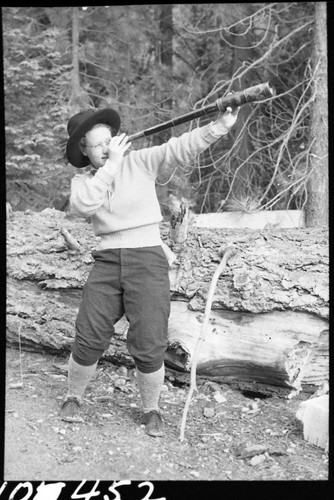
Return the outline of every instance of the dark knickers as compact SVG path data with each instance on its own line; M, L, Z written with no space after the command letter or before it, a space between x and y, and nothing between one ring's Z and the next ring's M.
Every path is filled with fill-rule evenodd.
M170 288L168 272L169 268L165 254L161 246L124 249L111 249L91 252L95 262L83 290L82 300L76 322L76 335L72 351L73 359L80 364L86 366L94 364L109 346L115 323L125 314L129 322L129 329L127 335L127 346L139 370L145 373L150 373L159 369L162 365L167 345L168 318L170 311Z

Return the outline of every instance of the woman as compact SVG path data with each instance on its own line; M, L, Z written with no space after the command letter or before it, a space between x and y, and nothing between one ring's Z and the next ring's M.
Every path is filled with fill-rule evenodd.
M117 135L120 125L119 113L110 108L100 110L89 110L77 114L68 121L67 158L71 164L84 171L72 179L70 203L73 211L81 216L90 218L96 235L101 239L93 254L94 264L83 290L82 300L76 322L76 333L68 368L68 392L62 408L62 419L66 421L82 421L80 414L81 398L94 373L98 361L108 347L114 331L114 324L125 314L129 322L127 345L136 367L137 382L143 409L143 421L147 433L154 437L164 435L163 423L158 404L165 373L164 357L167 346L167 331L170 308L170 288L168 274L169 267L162 245L159 228L162 217L155 189L155 181L161 169L187 164L222 136L227 134L237 119L238 110L227 109L216 121L183 134L178 138L172 137L166 144L129 152L130 144L125 134Z

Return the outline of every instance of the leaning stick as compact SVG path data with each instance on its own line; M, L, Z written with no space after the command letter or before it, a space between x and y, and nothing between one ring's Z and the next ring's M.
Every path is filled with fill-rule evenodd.
M180 437L180 441L183 442L187 415L192 396L194 391L198 391L196 384L196 373L197 359L200 349L202 343L205 339L210 314L215 290L219 277L225 268L228 259L234 255L236 251L234 247L230 246L225 249L221 248L219 249L218 254L221 260L213 276L209 289L206 304L203 323L202 324L201 331L197 341L191 365L190 387L185 405L181 424Z

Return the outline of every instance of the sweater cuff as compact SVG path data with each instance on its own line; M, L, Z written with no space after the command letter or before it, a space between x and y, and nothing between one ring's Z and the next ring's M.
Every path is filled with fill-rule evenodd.
M227 135L230 129L214 121L211 121L209 125L209 129L212 136L218 138L224 135Z
M222 136L227 134L229 131L228 129L222 130L218 129L214 126L215 122L210 122L210 123L206 125L201 128L202 137L208 144L212 144L213 143Z

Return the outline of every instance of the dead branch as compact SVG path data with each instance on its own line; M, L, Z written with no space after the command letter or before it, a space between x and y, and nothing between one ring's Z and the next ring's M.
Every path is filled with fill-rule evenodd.
M191 380L190 387L185 405L181 424L180 437L181 443L184 439L184 434L187 414L194 390L197 391L196 382L196 372L197 360L201 344L205 339L211 309L215 290L219 277L222 273L230 257L232 257L236 252L235 247L230 246L225 249L220 248L218 253L221 260L213 276L210 286L208 294L204 316L204 319L199 337L196 346L194 355L191 366Z

